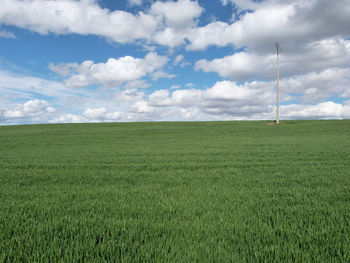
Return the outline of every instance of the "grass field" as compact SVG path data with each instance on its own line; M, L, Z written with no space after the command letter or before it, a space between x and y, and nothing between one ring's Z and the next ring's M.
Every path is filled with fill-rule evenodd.
M337 121L286 121L287 125L269 126L262 122L207 122L76 124L11 126L0 127L0 262L289 262L350 262L350 120Z

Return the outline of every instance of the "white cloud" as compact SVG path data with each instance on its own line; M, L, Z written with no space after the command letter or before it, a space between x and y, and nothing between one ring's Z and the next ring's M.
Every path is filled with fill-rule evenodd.
M256 119L274 119L275 115L275 104L274 83L270 82L263 82L255 81L241 85L230 81L221 81L216 83L213 87L202 90L197 89L175 90L171 94L169 90L158 90L148 96L144 96L141 100L132 104L129 110L134 114L132 118L136 120L140 118L145 119L161 120L178 119L182 118L196 120L215 120L219 119L223 120ZM330 101L313 104L291 104L287 105L283 103L289 100L294 96L288 96L288 92L284 91L283 94L284 98L281 98L282 106L280 106L280 117L286 119L299 119L316 118L320 119L335 118L344 118L350 115L349 106L344 105Z
M136 89L127 89L123 91L115 97L115 101L121 103L130 102L134 102L142 100L142 99L145 95L144 92L139 91Z
M221 3L225 6L228 4L229 0L220 0Z
M68 77L73 71L85 71L86 72L89 66L93 65L93 61L85 61L81 64L83 65L79 65L78 63L69 63L63 64L65 63L60 63L56 65L52 63L49 63L49 69L54 72L64 77Z
M269 56L263 57L257 55L244 52L239 52L232 55L210 61L205 60L201 60L196 63L195 70L202 70L205 72L217 72L220 76L225 78L229 78L236 81L248 80L261 74L271 73L275 71L273 67L275 66L274 64L275 60L273 56Z
M108 112L105 107L95 108L89 108L80 115L66 114L53 119L51 122L89 122L112 121L168 120L238 120L261 119L274 119L275 115L275 107L269 98L266 104L262 98L259 102L254 101L254 94L264 94L270 96L269 91L250 89L242 92L243 87L238 86L234 83L217 83L215 86L206 90L179 90L171 94L166 90L156 91L148 97L144 97L137 101L131 104L126 112ZM324 119L345 118L350 116L350 102L342 104L329 101L316 104L293 104L280 106L280 119Z
M7 31L5 30L1 30L0 33L0 38L10 38L15 39L16 37L14 33L12 32Z
M179 66L183 68L184 67L188 65L190 65L190 63L184 60L184 56L181 54L177 56L176 56L173 62L174 67L175 66Z
M88 109L84 111L82 115L87 118L87 119L96 121L97 120L116 120L120 119L121 115L121 113L119 112L107 112L107 109L104 107L100 107L102 108L97 108L93 109L89 108Z
M237 21L228 23L216 20L199 28L198 21L204 10L197 1L186 0L170 1L150 1L147 10L135 13L102 8L97 0L23 0L1 0L0 24L20 27L42 34L73 34L102 36L113 42L140 44L152 51L143 58L128 56L108 59L101 64L87 59L82 64L70 63L50 64L49 68L64 78L65 84L55 81L15 74L0 70L0 101L12 120L20 119L26 122L40 121L75 122L147 120L174 120L253 119L274 118L276 56L273 43L279 40L283 49L280 59L281 118L342 118L350 116L350 39L350 5L348 0L331 1L327 0L267 0L258 2L251 0L221 0L222 4L233 4ZM169 56L174 56L178 46L185 45L187 50L203 50L212 45L221 47L231 45L238 52L219 58L209 60L207 54L197 52L194 58L202 54L204 59L198 60L194 69L205 72L217 72L224 80L207 89L191 83L172 86L168 84L149 95L139 89L149 87L152 80L176 77L165 69L169 59L156 53L159 45L170 47ZM187 66L189 57L185 53L176 55L168 68ZM97 89L73 90L66 87L84 87L90 85L103 85ZM1 30L0 37L16 37L13 33ZM128 0L130 5L142 5L142 0ZM21 105L17 101L27 101Z
M179 46L185 43L185 37L187 33L188 32L182 32L172 28L166 28L162 31L158 32L154 35L153 39L156 43L161 45L166 46L173 48L174 47Z
M244 86L240 86L233 82L227 81L222 81L216 83L213 87L205 90L192 89L176 90L170 95L169 90L159 90L148 96L148 101L143 101L143 106L148 105L153 107L162 107L167 106L178 107L182 109L182 114L189 111L184 109L191 108L190 112L199 112L214 115L212 116L230 114L242 115L255 113L263 110L272 101L272 90L270 87L266 87L263 83L255 82Z
M176 56L176 58L174 60L173 65L175 66L179 65L180 62L184 60L184 56L180 54L181 55Z
M34 100L31 100L23 104L23 112L26 113L31 114L41 112L54 112L54 109L51 107L49 107L47 102L43 100L39 100L38 99Z
M165 2L159 1L155 1L147 12L140 12L134 14L120 10L112 11L100 7L97 0L84 0L80 1L70 0L62 0L58 1L50 0L33 0L29 1L13 0L3 0L0 12L0 24L11 25L26 29L42 34L46 34L53 33L57 35L64 34L96 35L105 37L119 43L129 43L138 40L145 40L163 45L172 47L183 44L188 30L196 25L196 20L201 14L203 10L199 5L197 1L186 0L170 1ZM142 0L128 0L129 5L142 5Z
M221 0L221 3L224 5L226 5L230 2L240 9L243 10L244 10L248 9L253 10L259 7L261 4L262 3L251 0Z
M122 113L118 112L108 112L106 108L105 107L101 107L99 108L89 108L84 111L81 115L77 114L63 114L51 119L49 122L52 123L76 123L97 122L110 122L119 121L122 115Z
M211 45L224 46L231 44L238 48L246 46L251 50L265 53L269 51L276 40L282 43L286 50L291 50L296 51L308 43L318 41L327 38L349 38L349 33L348 26L350 22L350 5L347 0L331 1L325 0L303 1L299 0L293 1L285 1L267 0L260 3L254 3L250 1L233 1L239 3L245 9L256 9L252 12L248 12L238 18L238 20L231 24L215 21L202 27L196 28L193 31L188 37L190 43L186 48L192 50L202 50Z
M134 80L136 81L131 81L127 83L126 84L124 87L126 89L133 89L148 88L151 84L148 83L143 80Z
M191 107L197 105L201 100L201 96L202 92L201 90L191 89L185 89L183 90L177 90L172 93L172 98L171 96L172 102L173 104L182 107Z
M182 45L186 43L185 39L192 33L192 29L196 27L198 19L204 10L203 8L199 6L198 1L184 0L180 0L176 1L157 1L153 3L150 9L150 14L157 18L159 22L162 21L161 25L153 36L151 41L161 45L171 47L171 48Z
M339 39L324 39L324 40L313 42L307 45L297 53L282 53L280 57L280 74L285 77L293 75L322 70L332 67L341 67L349 65L350 57L350 41ZM209 61L204 59L197 62L195 66L196 70L202 70L205 72L217 72L221 77L228 78L235 81L244 81L255 78L270 79L275 78L276 66L276 54L261 55L254 53L238 52L231 55Z
M327 102L323 102L316 105L300 105L294 104L283 106L282 105L280 110L281 114L281 118L292 119L302 119L307 118L307 119L311 118L315 119L336 118L343 118L343 108L342 104L335 103L331 101Z
M215 21L203 27L195 28L192 31L190 35L188 35L188 39L190 42L185 49L190 50L202 50L206 49L209 45L215 45L221 47L231 44L234 44L234 33L231 27L226 23L218 21Z
M48 122L53 123L81 123L88 122L85 118L79 115L71 114L65 114L52 119Z
M237 101L246 101L252 98L256 102L260 100L266 101L265 96L260 96L266 94L260 94L258 89L254 89L250 87L246 87L240 86L235 83L228 81L222 81L216 83L213 87L208 89L203 92L203 98L208 100ZM260 95L259 97L256 95Z
M22 104L15 104L10 101L19 96L4 92L2 97L8 115L6 118L9 123L57 122L84 122L158 120L218 120L241 119L273 119L275 115L274 111L275 107L275 81L254 81L241 84L231 81L218 81L213 87L204 89L182 89L158 90L148 95L136 88L96 90L87 97L68 93L72 89L65 89L62 84L58 90L55 83L34 78L25 78L17 75L10 78L4 73L4 78L0 78L0 89L4 90L2 83L10 88L7 91L14 89L15 85L23 85L19 91L23 93L23 98L30 94L31 85L37 85L41 88L35 90L40 93L51 94L55 102L55 109L45 100L32 99ZM324 104L324 100L330 100L335 96L341 96L346 99L350 97L349 91L350 83L350 68L331 68L319 72L317 71L281 79L280 88L280 97L282 105L280 110L282 119L331 118L349 118L350 104L329 101ZM285 105L290 101L299 101L300 104ZM73 108L81 114L71 114Z
M131 105L129 109L131 113L148 114L153 113L155 112L155 108L151 106L145 101L138 101Z
M149 95L148 100L149 98L149 104L153 106L168 106L172 105L172 102L170 97L169 99L169 94L170 94L169 90L158 90L153 93Z
M142 4L142 0L128 0L128 3L132 6L141 6Z
M0 12L0 24L12 25L43 34L68 34L95 35L102 36L119 43L129 43L138 40L144 40L148 43L155 43L170 47L182 45L189 41L188 50L202 50L211 45L223 46L232 45L239 48L245 46L252 50L265 53L271 50L271 42L280 41L287 50L296 50L310 42L318 41L327 38L349 38L348 26L350 22L350 3L346 0L339 0L335 1L323 0L304 1L300 0L267 0L260 2L241 0L230 1L242 10L247 9L253 10L238 17L238 20L230 24L225 22L215 21L199 28L196 22L205 10L195 1L188 0L168 1L154 1L148 10L134 14L120 10L112 11L100 7L97 0L86 0L82 1L66 0L57 1L49 0L33 0L29 1L11 0L3 0ZM129 4L136 5L142 4L141 0L129 0ZM227 0L221 2L227 4Z
M191 88L192 88L196 85L193 83L186 83L185 86Z
M72 111L81 108L87 102L87 98L92 98L96 101L98 97L91 90L87 90L82 93L72 89L68 89L60 82L48 80L36 77L29 76L21 74L15 74L11 72L0 70L0 92L1 108L6 110L7 118L6 122L11 124L26 123L44 123L58 115L62 111ZM22 104L19 104L18 101L26 101Z
M199 115L201 115L201 113L199 109L195 107L190 107L192 108L181 108L180 111L181 116L186 119L198 119Z
M350 118L350 100L346 100L348 101L345 101L342 107L342 114L343 118Z
M64 34L75 33L83 35L93 34L110 38L117 42L125 43L139 39L148 38L156 29L158 25L158 21L151 15L140 12L136 15L126 12L118 10L111 12L107 9L102 8L93 0L76 1L70 0L50 1L44 0L21 1L19 0L3 0L1 5L0 14L0 23L5 24L12 25L30 30L42 34L54 33L55 34Z
M142 82L140 79L148 74L152 73L152 78L157 79L163 77L172 77L172 75L159 71L155 72L156 70L160 70L167 62L169 58L155 54L157 53L150 52L143 58L136 58L129 56L122 57L117 59L111 58L105 63L100 63L94 64L93 61L88 60L79 65L72 63L55 65L51 64L49 68L64 76L70 76L65 82L68 87L82 87L94 84L100 84L107 87L115 86L119 86L125 83L129 83L129 86L133 88L137 85L145 86L145 82Z
M88 108L88 109L84 111L82 115L87 118L92 119L99 119L104 118L107 111L106 108L102 107L100 108L92 109Z
M319 72L312 72L302 75L298 75L287 78L281 80L280 87L286 92L298 94L296 97L298 100L304 103L316 103L321 102L333 96L339 96L345 98L350 98L349 88L350 90L350 68L330 68Z
M166 78L171 79L176 77L176 75L174 74L170 74L162 71L158 71L151 74L152 75L152 79L155 80L157 80L161 78Z
M309 71L319 70L323 70L332 67L343 67L349 65L350 55L350 40L336 39L321 39L323 40L308 43L299 50L294 52L290 51L284 54L281 54L281 70L284 70L286 75L291 75L296 74L305 73Z
M177 2L169 1L165 2L157 1L151 6L150 13L156 16L162 16L165 20L167 26L174 29L179 30L187 28L192 27L195 22L195 19L199 17L204 9L199 6L198 1L182 0L178 0Z
M265 111L269 104L273 102L272 89L263 83L261 82L256 82L248 83L244 86L228 81L222 81L217 83L211 88L207 89L202 92L202 99L201 106L204 111L215 115L220 114L229 114L243 116Z
M55 112L55 109L49 105L49 103L44 100L34 99L35 100L30 100L22 104L16 104L11 106L5 113L6 123L18 123L21 119L27 122L47 122L48 118Z

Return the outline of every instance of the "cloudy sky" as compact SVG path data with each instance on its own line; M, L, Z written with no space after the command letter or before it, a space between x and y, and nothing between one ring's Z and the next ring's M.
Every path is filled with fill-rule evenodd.
M263 1L239 0L74 0L0 0L0 109L6 110L6 124L73 122L89 122L207 120L274 119L276 94L276 50L274 44L277 40L282 46L280 61L280 113L282 119L309 119L350 118L350 0L267 0Z

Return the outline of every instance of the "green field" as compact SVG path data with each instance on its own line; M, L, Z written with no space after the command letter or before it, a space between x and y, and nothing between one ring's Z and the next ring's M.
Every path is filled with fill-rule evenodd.
M289 262L350 262L350 120L333 121L287 121L286 125L270 126L263 122L188 122L154 123L72 124L9 126L0 126L0 262Z

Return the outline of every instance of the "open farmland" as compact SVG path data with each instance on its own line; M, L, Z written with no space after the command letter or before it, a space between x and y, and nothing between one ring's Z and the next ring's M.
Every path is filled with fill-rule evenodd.
M11 126L0 127L0 262L148 262L342 262L350 262L350 120L336 121L286 121L287 125L269 126L262 122L204 122L77 124Z

